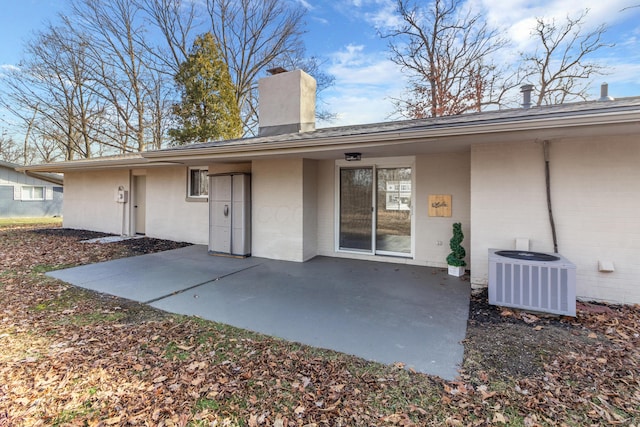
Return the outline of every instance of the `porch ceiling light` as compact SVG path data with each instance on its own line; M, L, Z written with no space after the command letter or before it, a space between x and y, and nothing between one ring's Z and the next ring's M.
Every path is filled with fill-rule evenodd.
M353 152L354 153L345 153L345 160L348 161L360 161L361 159L361 153L357 153Z

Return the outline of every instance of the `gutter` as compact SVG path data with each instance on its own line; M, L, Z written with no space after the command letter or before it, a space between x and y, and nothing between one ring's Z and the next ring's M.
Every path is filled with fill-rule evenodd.
M304 136L288 141L261 140L258 136L255 141L248 140L233 144L160 150L138 153L134 156L119 158L100 158L20 167L19 171L52 172L94 169L109 169L160 166L178 164L190 160L201 160L201 156L213 159L238 158L242 159L278 155L298 155L308 153L318 153L334 150L354 150L398 144L437 142L444 143L443 139L454 137L472 137L476 135L499 134L511 132L524 132L545 129L564 129L635 123L640 125L640 110L634 107L623 111L575 114L549 117L524 116L516 120L506 118L483 121L450 123L445 125L436 125L411 126L403 129L381 130L369 133L365 132L349 135L325 136L321 134Z
M435 140L450 137L460 137L494 133L521 132L544 129L554 129L632 123L640 121L640 111L632 111L624 113L603 113L595 115L581 115L568 122L566 117L521 120L517 122L473 124L454 124L439 128L431 128L425 127L418 129L384 131L343 136L322 136L298 139L293 141L251 142L234 145L222 145L205 147L162 150L141 153L145 159L185 160L202 156L223 157L253 157L257 155L290 154L300 154L352 148L355 144L359 147L374 147L396 143L409 143L418 141Z
M15 169L29 174L40 172L58 172L93 169L93 170L102 169L111 169L134 168L138 167L143 168L154 166L174 165L175 162L166 161L152 162L141 157L136 159L122 159L114 160L95 158L88 160L83 160L67 162L63 162L44 164L29 166L25 166Z

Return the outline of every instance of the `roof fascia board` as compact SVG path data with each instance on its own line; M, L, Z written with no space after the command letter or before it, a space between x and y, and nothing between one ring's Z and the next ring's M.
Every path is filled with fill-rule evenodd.
M623 114L605 113L594 115L580 115L569 118L563 117L533 119L495 123L466 124L462 123L449 125L439 128L427 128L411 130L392 130L375 133L340 136L333 136L303 139L293 141L252 143L228 146L217 146L177 150L166 150L142 153L143 157L150 159L181 160L194 159L205 155L219 158L230 157L250 157L275 154L287 154L315 152L356 147L373 147L387 144L391 142L400 143L414 142L418 140L441 139L448 137L467 137L481 134L515 132L523 132L542 129L549 129L572 128L584 126L596 126L611 125L640 122L640 111L634 111Z
M109 160L100 160L100 158L95 158L91 160L53 163L29 166L22 166L16 170L27 173L36 172L55 172L62 173L72 171L92 170L101 169L118 169L141 168L159 166L176 165L167 161L160 161L152 162L144 158Z
M401 144L429 140L441 141L448 137L469 137L493 133L524 132L535 130L601 126L640 122L640 110L636 108L619 111L573 114L569 116L537 117L526 116L518 119L505 119L493 121L468 123L460 122L437 126L426 125L416 129L399 129L350 135L324 136L297 139L293 141L249 142L242 144L144 152L133 158L107 159L97 158L19 167L15 170L22 172L58 172L103 169L139 168L173 165L190 160L196 160L204 156L217 159L234 158L248 158L274 155L301 154L341 149L347 150L357 148L378 147L393 143Z

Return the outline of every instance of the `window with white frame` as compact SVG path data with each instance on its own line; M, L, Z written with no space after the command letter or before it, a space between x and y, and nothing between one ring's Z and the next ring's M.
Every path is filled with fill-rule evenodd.
M188 175L188 197L197 198L204 198L208 197L208 168L204 167L193 167L189 168Z
M21 186L21 200L45 200L45 186Z

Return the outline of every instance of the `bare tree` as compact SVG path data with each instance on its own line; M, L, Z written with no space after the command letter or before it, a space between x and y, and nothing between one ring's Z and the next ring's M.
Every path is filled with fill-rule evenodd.
M602 38L607 29L604 24L588 32L584 32L584 22L589 12L588 8L575 17L567 16L564 22L559 23L554 19L537 18L536 28L532 31L532 35L537 41L537 49L531 54L522 54L525 79L535 84L537 93L536 105L549 104L558 104L577 99L586 99L589 86L589 79L594 75L600 75L606 73L606 67L594 61L588 59L592 54L602 48L612 46L603 42Z
M396 101L396 109L401 115L412 118L432 117L480 110L484 105L500 103L500 98L505 91L499 83L499 70L491 61L490 56L506 44L499 37L497 31L490 29L479 14L473 14L470 10L464 11L462 0L436 0L427 4L405 0L397 0L396 9L402 21L401 26L380 35L390 40L389 45L392 60L410 74L410 85L407 98Z
M313 58L303 61L305 52L301 37L305 10L285 0L111 0L70 0L69 14L59 16L56 24L49 25L30 42L22 65L3 76L6 90L0 100L20 121L26 145L47 160L61 156L68 160L79 157L162 148L169 140L167 132L171 125L171 106L178 97L173 78L186 56L197 34L212 31L221 48L235 87L235 98L243 114L244 129L250 133L256 121L257 102L256 95L257 81L269 67L286 64L293 57L295 63L310 67L320 65ZM319 75L328 86L333 80L328 76Z
M21 157L20 149L14 139L10 136L4 131L0 136L0 160L13 163L23 163Z
M196 19L200 12L195 1L186 0L137 0L140 8L144 10L151 27L157 30L163 42L156 47L148 46L149 51L155 55L160 71L169 73L171 78L177 74L180 64L185 61L188 56L190 48L198 33L199 24Z
M243 114L243 122L245 129L251 131L257 122L257 106L256 97L257 81L260 74L273 65L280 65L288 57L302 56L304 49L302 39L305 9L282 0L207 0L207 8L212 33L221 48L223 57L229 68L232 80L236 87L236 97L240 110Z
M205 0L201 3L188 0L138 0L166 42L166 50L158 51L164 59L166 68L173 76L187 56L190 47L198 33L211 32L222 51L223 58L227 64L236 92L236 99L242 115L245 133L253 134L257 123L257 82L267 69L276 66L288 68L301 68L317 77L319 91L332 84L333 79L320 71L320 63L313 57L307 59L302 37L304 24L303 20L306 10L285 0ZM321 118L330 119L331 113L320 109ZM204 17L207 22L201 22L200 17Z
M314 56L308 57L304 55L304 48L300 51L296 52L296 56L287 56L280 61L283 68L291 70L296 69L300 69L313 76L316 81L316 119L321 121L330 122L336 118L336 114L323 106L322 92L328 88L334 85L335 77L323 71L322 68L323 62Z
M9 91L4 98L5 107L21 120L27 132L26 139L27 144L31 137L53 141L64 154L67 161L77 157L91 157L96 125L101 119L103 111L88 84L92 81L93 71L87 62L84 53L88 46L69 32L67 27L50 26L27 45L28 59L4 77L5 87Z
M118 138L122 151L145 151L147 140L150 136L147 129L148 119L147 105L153 102L149 99L156 94L153 89L155 71L147 47L144 23L141 7L131 0L111 0L107 2L96 0L73 0L72 5L72 12L75 18L76 28L80 28L83 33L91 35L90 54L95 64L95 69L99 73L100 91L113 115L117 120L113 127L116 131L112 136Z

